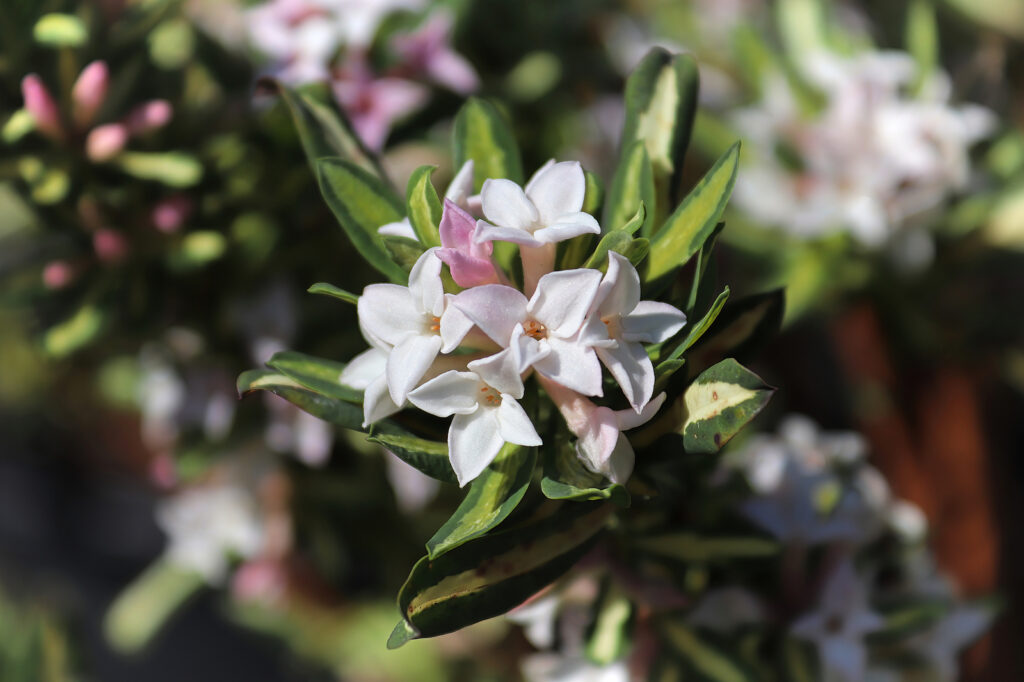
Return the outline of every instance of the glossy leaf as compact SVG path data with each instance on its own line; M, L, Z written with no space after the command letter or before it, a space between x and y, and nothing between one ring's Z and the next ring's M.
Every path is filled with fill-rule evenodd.
M482 474L472 481L465 497L452 516L426 543L428 557L434 559L472 539L480 536L499 525L517 506L527 491L536 461L536 448L527 447L506 443L495 459Z
M340 376L346 365L343 363L317 357L294 351L283 351L275 354L266 364L271 368L298 382L301 386L322 395L358 404L363 402L363 392L340 383Z
M573 447L564 443L562 447L550 446L545 448L543 456L543 477L541 481L542 494L551 499L568 500L608 500L621 507L629 507L631 498L625 487L619 484L610 483L602 476L586 469L580 461Z
M353 245L365 260L395 283L406 284L408 280L407 272L392 260L377 230L382 225L400 220L404 209L402 203L386 185L368 172L352 163L339 158L327 158L316 161L317 173L321 192L328 205Z
M649 233L656 204L654 181L652 167L643 141L637 141L624 148L612 182L611 188L606 198L601 224L607 229L615 225L626 225L642 201L645 207L645 219L641 231L643 235Z
M448 447L446 443L419 438L408 434L380 432L381 427L375 424L371 433L369 440L387 449L400 459L428 476L447 483L458 484L457 478L450 464Z
M686 337L667 355L660 361L663 363L676 361L703 336L716 320L724 307L730 295L730 288L726 286L713 303L708 311L697 323L690 326ZM655 369L657 373L661 365Z
M630 220L620 227L608 231L601 239L590 258L586 261L584 268L602 268L606 266L608 252L613 251L622 254L628 251L634 240L633 236L640 228L646 220L646 208L642 201L636 212Z
M489 534L466 543L435 559L424 557L415 565L399 594L398 603L403 617L388 642L388 648L395 648L414 638L441 635L501 614L518 605L569 570L590 548L613 509L611 505L596 503L564 504L553 507L549 514L510 529Z
M494 105L485 100L474 97L469 99L456 115L453 132L453 152L455 167L459 168L469 159L474 160L474 191L479 192L485 179L492 178L506 178L520 184L524 181L519 149L508 123Z
M685 450L689 453L706 454L715 453L763 409L775 391L761 379L731 358L722 361L704 372L691 384L682 397L685 419L682 430Z
M422 245L427 247L440 246L439 227L442 215L442 205L435 188L431 182L431 174L437 167L426 165L418 168L409 179L406 198L407 204L407 214L414 231Z
M668 285L676 271L684 266L701 248L714 231L725 209L735 181L739 157L740 146L738 141L721 157L681 203L653 238L647 276L655 291L663 289Z
M359 296L328 283L319 282L312 285L307 289L308 293L324 295L339 299L351 304L357 305Z
M307 388L287 375L271 370L256 369L244 372L238 377L237 386L239 394L243 396L255 390L265 390L277 395L310 414L323 420L349 429L362 430L363 412L361 406L340 399L322 395Z

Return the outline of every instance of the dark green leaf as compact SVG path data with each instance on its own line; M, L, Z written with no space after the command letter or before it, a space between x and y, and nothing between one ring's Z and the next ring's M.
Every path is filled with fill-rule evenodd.
M577 456L573 447L566 443L559 447L554 445L546 447L543 456L544 475L541 482L542 494L551 499L582 500L609 500L621 507L628 507L630 503L629 493L623 485L610 483L601 475L591 472L584 467Z
M284 399L310 414L323 420L349 429L360 430L363 419L363 411L361 407L350 402L318 394L304 387L298 382L282 373L261 369L245 371L240 375L237 384L239 395L244 395L255 390L266 390Z
M682 397L685 421L682 430L685 448L688 453L703 454L715 453L763 409L775 391L761 379L731 358L722 361L704 372L691 384Z
M457 478L451 467L447 444L420 438L406 434L392 433L382 433L375 427L368 440L382 446L394 454L402 460L428 476L447 483L458 484Z
M308 293L324 295L339 299L354 305L358 304L358 295L352 293L328 283L321 282L314 284L307 289Z
M474 97L469 99L456 115L453 132L453 154L456 168L461 167L468 158L474 160L474 191L479 192L485 179L492 178L506 178L520 184L524 181L519 150L511 130L501 113L490 102Z
M397 264L407 273L411 270L425 250L424 246L420 242L404 237L389 235L383 235L381 239L392 261Z
M277 353L268 361L267 365L299 383L303 387L325 396L359 404L363 402L363 392L340 383L340 376L346 364L293 351L283 351Z
M691 369L691 376L725 357L734 357L746 362L770 338L776 334L781 324L785 307L784 290L779 289L743 298L723 307L721 314L713 322L710 333L698 337L691 343L692 348L686 356Z

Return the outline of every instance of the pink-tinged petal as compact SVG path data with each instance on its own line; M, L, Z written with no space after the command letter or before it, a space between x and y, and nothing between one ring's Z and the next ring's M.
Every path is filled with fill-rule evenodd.
M536 292L540 279L554 270L557 251L556 245L552 243L541 243L537 246L522 244L519 249L523 272L524 292L532 297Z
M129 113L125 120L125 124L131 135L144 134L163 127L171 120L173 113L173 106L167 100L153 100L139 105Z
M452 304L462 311L489 337L501 346L507 346L516 325L525 319L527 307L527 300L519 291L504 285L490 284L466 290L455 296Z
M439 417L448 417L454 414L471 414L479 408L477 394L481 386L480 378L474 372L447 371L409 392L408 400L419 409Z
M402 408L392 401L387 383L386 376L382 374L365 388L363 405L364 413L364 420L362 425L365 429L371 424L397 413Z
M449 48L444 46L430 56L426 64L426 72L435 82L461 95L466 95L479 89L480 83L477 73L466 59Z
M87 128L92 122L96 113L106 98L109 81L109 72L106 63L102 61L93 61L83 69L73 85L71 93L72 111L75 123L80 128Z
M183 224L193 210L193 202L186 195L176 195L160 201L154 207L151 215L154 226L160 231L166 233L176 232Z
M468 204L470 198L473 193L474 175L474 163L472 159L467 159L452 180L445 193L445 199L449 199L462 208L469 210L473 213Z
M645 424L653 418L661 408L667 397L663 391L649 401L639 414L632 410L619 410L615 412L618 423L618 428L623 431L631 430Z
M418 242L418 238L407 216L400 221L385 224L378 229L378 234L388 236L393 236L407 238Z
M655 379L653 365L645 350L640 344L620 342L616 347L597 348L596 353L618 383L628 401L635 411L640 412L650 399L653 393Z
M54 290L60 289L71 283L75 276L75 270L73 266L66 261L58 260L49 262L44 268L42 275L44 286L49 289Z
M394 122L404 117L423 106L429 96L428 90L420 85L400 78L387 78L365 81L358 79L347 81L336 81L332 87L336 98L349 115L356 130L367 146L374 150L381 149Z
M622 318L620 324L622 340L649 343L658 343L668 340L682 329L686 322L685 313L666 303L651 301L640 301L630 314Z
M603 395L602 376L600 363L594 351L577 343L563 340L556 337L550 337L545 341L550 350L548 355L536 361L533 366L540 373L565 387L584 395L599 396Z
M628 259L615 252L608 252L608 268L594 303L594 307L600 316L613 315L625 315L633 311L640 301L641 292L639 275Z
M129 137L129 132L123 124L115 123L98 126L91 130L86 139L85 146L87 156L93 161L99 163L110 160L124 149Z
M507 179L488 179L483 184L481 194L483 213L487 220L497 226L515 228L529 231L534 227L539 218L538 211L519 185Z
M458 250L468 254L470 248L473 244L473 237L476 227L476 220L464 210L451 200L446 198L444 202L442 216L439 227L439 235L442 247Z
M588 469L596 473L604 473L604 468L616 445L621 434L613 411L606 407L595 407L591 412L585 427L576 434L578 438L577 447L577 453L584 464Z
M404 403L409 392L415 387L430 368L442 345L442 339L436 335L410 335L393 349L388 357L386 373L389 390L394 403L400 405Z
M500 281L490 257L494 247L491 242L476 243L473 238L477 222L467 213L450 200L446 199L439 230L442 248L438 250L438 257L448 265L453 278L458 285L465 288L473 287Z
M514 356L517 360L520 372L524 372L552 352L550 345L545 338L543 343L536 339L526 335L521 324L517 324L513 332L509 345L514 351Z
M120 233L114 230L104 228L93 233L93 244L94 250L100 261L107 262L117 262L123 259L128 253L128 244L124 236Z
M442 261L438 258L436 247L424 252L417 260L410 272L409 279L409 290L422 313L441 318L445 308L445 296L440 275L442 267Z
M504 442L500 434L496 408L483 408L471 414L455 415L449 429L448 439L450 460L460 486L463 487L482 473L498 454Z
M471 214L478 217L483 215L482 204L482 199L480 194L471 195L465 200L465 207Z
M373 284L366 287L357 304L357 310L360 326L367 338L375 345L396 346L408 336L423 333L426 320L408 288L392 284Z
M451 294L446 294L447 305L440 319L440 334L443 344L440 352L449 353L456 349L462 342L475 324L471 318L451 303L455 296Z
M563 338L567 338L579 331L596 294L603 275L598 270L588 269L576 269L549 273L540 278L537 288L527 307L527 314L547 327L549 334Z
M41 79L35 74L29 74L24 77L21 83L21 88L24 101L24 107L32 117L36 128L40 133L55 139L63 138L63 131L57 106Z
M505 442L526 446L537 446L542 445L542 441L527 414L513 396L506 394L502 394L502 401L497 410L497 419L499 427L499 433Z
M567 240L585 234L600 234L600 226L596 219L586 213L576 213L562 216L556 221L534 232L534 237L539 241L546 243L553 243Z
M353 358L346 366L339 376L339 383L358 390L365 390L374 381L385 374L388 352L378 348L371 347Z
M597 314L591 313L585 321L581 329L576 338L579 343L583 345L595 348L602 348L613 347L617 345L618 341L610 338L608 327Z
M562 162L547 166L535 175L528 185L526 195L536 208L539 215L539 221L546 226L557 222L560 216L579 213L582 209L586 186L584 173L579 162Z
M612 483L625 484L631 475L635 465L635 453L627 437L620 433L613 449L599 473L604 474Z
M510 346L499 353L468 363L468 369L477 374L481 380L501 393L511 395L518 399L523 397L524 389L521 374L522 370L519 365L519 355L517 346Z
M528 230L515 227L505 227L493 225L482 220L477 222L477 228L474 239L477 243L492 241L502 241L531 246L541 246L542 242L538 241Z
M488 284L495 284L501 281L491 260L474 258L454 249L442 248L437 251L438 257L448 266L454 281L461 287L470 288Z

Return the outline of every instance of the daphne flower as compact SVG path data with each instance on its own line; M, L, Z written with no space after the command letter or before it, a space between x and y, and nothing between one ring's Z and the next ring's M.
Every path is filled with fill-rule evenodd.
M594 217L582 211L586 185L584 173L579 162L549 162L535 173L524 189L509 179L489 179L484 182L481 193L482 210L486 220L481 220L474 238L478 242L498 240L520 244L527 293L531 293L540 277L553 269L555 250L554 244L584 234L600 234L600 226Z
M106 97L109 81L109 72L106 63L98 60L91 63L84 68L73 85L71 94L73 118L76 125L80 128L85 128L91 124L96 114Z
M498 283L499 277L491 258L493 242L478 243L472 238L478 226L470 214L460 208L449 199L445 199L444 207L439 232L442 248L437 251L438 257L448 265L453 279L459 286L467 288L488 284Z
M474 164L472 159L467 159L447 188L444 195L445 201L449 200L459 207L477 216L480 212L480 195L473 195ZM408 217L404 217L402 220L382 225L377 232L382 235L403 237L418 240Z
M332 81L332 87L335 97L348 115L357 134L368 147L376 151L381 150L394 123L423 106L429 96L428 88L409 80L395 77L375 78L360 58L353 58L347 63L340 76Z
M39 132L54 139L61 139L64 134L56 104L42 80L35 74L29 74L22 79L21 88L24 100L24 107L32 117L36 128Z
M257 50L276 61L279 65L276 75L285 82L291 84L300 84L327 78L329 61L341 43L342 37L336 18L327 4L306 0L274 0L246 11L249 36Z
M540 278L535 292L529 300L520 292L508 286L491 284L471 288L455 296L453 305L461 310L489 337L503 347L518 345L523 359L545 376L560 384L586 395L602 395L600 364L593 350L578 341L577 336L597 292L602 276L598 270L576 269L550 273Z
M436 249L430 249L421 256L410 273L408 288L392 284L373 284L366 287L357 305L360 329L373 346L389 349L385 374L390 397L395 406L401 406L410 390L414 388L430 367L439 352L449 353L456 348L472 327L472 322L454 306L448 305L440 277L441 262L436 255Z
M450 13L439 11L429 18L423 26L412 33L395 37L391 44L404 63L416 66L435 82L465 96L479 88L479 78L471 65L450 47L450 36L453 22Z
M655 377L653 365L641 343L658 343L669 339L681 329L687 320L685 314L667 303L640 300L640 277L627 258L610 251L608 268L588 315L588 322L581 336L583 342L593 346L598 356L616 380L634 409L639 413L652 397Z
M454 416L448 434L449 455L453 469L461 486L476 478L492 462L505 442L528 446L537 446L543 444L529 418L517 401L523 394L523 386L518 367L515 348L508 348L494 357L468 363L468 372L449 371L425 383L408 394L410 402L425 411L440 417Z

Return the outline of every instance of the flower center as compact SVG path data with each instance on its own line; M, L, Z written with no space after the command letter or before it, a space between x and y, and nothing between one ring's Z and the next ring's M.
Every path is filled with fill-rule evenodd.
M534 320L529 320L524 323L524 333L525 335L535 339L547 338L547 328L542 324Z
M621 316L617 315L609 315L601 318L602 323L605 325L608 334L610 338L618 338L620 335L620 324Z
M441 327L441 322L439 317L433 316L430 323L429 328L430 331L439 334Z
M501 402L501 396L496 390L489 386L484 384L479 389L478 403L486 407L497 407Z

